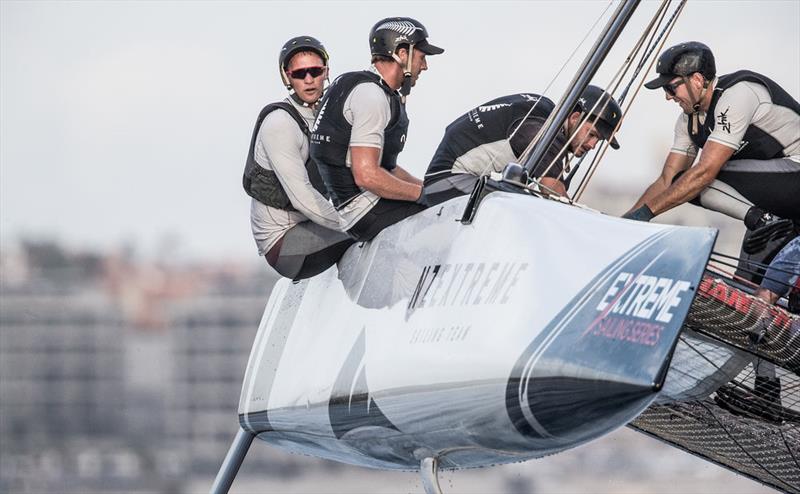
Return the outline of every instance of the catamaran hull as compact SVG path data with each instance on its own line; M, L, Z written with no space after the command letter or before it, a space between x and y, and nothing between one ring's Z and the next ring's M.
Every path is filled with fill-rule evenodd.
M270 297L250 357L239 406L241 428L287 450L375 468L417 469L422 458L438 458L440 468L464 468L522 460L563 451L610 432L632 420L652 402L662 386L679 331L695 292L716 235L715 230L646 224L619 219L530 196L495 192L487 196L472 224L459 223L467 198L455 199L392 226L371 242L352 247L337 266L317 277L298 283L279 281Z

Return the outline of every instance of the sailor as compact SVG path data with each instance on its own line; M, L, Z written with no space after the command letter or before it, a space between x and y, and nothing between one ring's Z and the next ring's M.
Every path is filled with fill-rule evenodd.
M658 77L644 85L650 89L664 88L666 99L676 102L683 111L675 126L674 142L659 176L624 217L646 221L678 205L690 201L743 220L755 237L747 248L747 237L744 252L751 253L767 247L775 253L796 234L791 222L779 219L800 220L800 104L775 82L763 75L747 70L742 70L717 77L714 56L707 45L697 42L685 42L669 48L660 56L657 66ZM701 148L699 160L692 166Z
M478 178L491 172L501 172L509 162L518 162L555 107L553 102L546 97L531 93L523 93L498 98L483 104L462 115L448 126L424 177L424 203L431 205L471 192ZM589 85L585 90L542 160L535 168L531 176L539 179L539 183L560 195L565 195L569 185L564 173L567 154L580 157L595 147L601 139L610 139L610 145L615 149L619 148L618 142L612 135L621 118L621 109L615 100L599 87Z
M312 130L311 153L333 202L341 217L343 228L353 238L361 241L371 239L388 226L425 208L416 202L421 192L421 181L397 164L397 157L404 147L409 122L405 108L405 99L422 71L427 70L426 56L441 54L444 50L429 43L427 30L419 21L405 17L381 19L371 30L369 36L372 64L367 70L343 74L333 82L321 103L319 114Z
M325 270L336 262L353 241L340 230L338 214L327 199L327 192L309 155L309 129L315 118L314 108L321 96L328 76L328 54L321 42L310 36L300 36L291 39L283 45L278 58L278 68L283 83L290 92L290 96L280 102L269 104L261 110L253 131L243 178L244 189L251 198L251 228L259 253L282 276L296 280L313 276Z
M769 265L763 280L756 291L755 296L771 304L775 304L780 297L787 297L789 312L800 313L800 237L796 237L782 248Z

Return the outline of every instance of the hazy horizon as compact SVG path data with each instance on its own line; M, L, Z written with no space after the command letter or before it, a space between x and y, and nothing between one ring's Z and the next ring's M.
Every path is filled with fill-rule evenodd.
M432 42L447 49L443 55L432 58L409 99L410 134L400 162L421 176L448 122L470 108L498 96L522 91L541 92L608 4L604 2L408 2L400 6L392 3L250 2L4 2L0 3L0 241L3 246L22 236L53 238L72 246L108 249L130 242L149 252L173 243L180 257L256 259L256 253L249 226L249 200L240 188L240 176L255 116L263 104L286 97L276 70L276 53L287 38L306 33L319 37L331 52L332 76L368 66L367 34L374 21L392 15L412 15L427 26ZM800 1L706 2L689 2L666 44L689 39L703 40L714 49L720 74L746 67L767 74L796 98L800 97ZM654 178L669 147L677 106L664 101L663 93L642 90L619 134L621 150L608 153L594 184L637 194ZM644 1L594 82L606 85L657 5ZM547 94L556 100L596 35L596 31ZM621 202L607 212L618 215L631 204Z

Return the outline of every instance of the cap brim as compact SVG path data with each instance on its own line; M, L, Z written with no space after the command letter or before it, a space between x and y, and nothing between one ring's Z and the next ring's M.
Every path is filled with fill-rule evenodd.
M419 50L428 55L435 55L442 54L445 50L427 42L427 40L422 40L414 45L414 48Z
M600 134L604 139L609 140L610 146L615 150L620 148L620 145L615 137L610 139L614 129L608 124L604 121L598 119L595 122L595 126Z
M671 75L667 75L663 74L658 77L644 84L647 89L657 89L662 87L667 84L677 76Z

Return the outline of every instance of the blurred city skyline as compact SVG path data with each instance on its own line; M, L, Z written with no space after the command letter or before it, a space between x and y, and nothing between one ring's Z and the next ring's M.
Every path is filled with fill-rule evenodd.
M188 494L207 492L238 425L236 410L245 367L261 314L273 281L263 269L249 269L222 263L185 267L139 260L115 253L73 251L55 242L22 241L17 252L0 251L0 419L0 491L21 494L130 492ZM710 493L765 493L769 488L624 427L600 439L561 454L510 465L442 473L441 481L446 493L508 492L513 493L561 492L578 493L660 493L695 490ZM417 473L365 469L301 455L293 455L260 441L255 442L230 493L420 493L424 490Z
M407 2L401 6L386 2L1 2L0 7L0 246L25 238L53 239L77 249L119 249L129 245L153 257L246 259L258 263L249 225L249 200L238 185L252 123L262 104L285 97L276 69L276 54L286 39L304 32L319 37L330 50L332 75L368 66L367 31L377 19L393 15L411 15L426 24L433 42L447 49L444 55L432 57L408 103L412 125L402 163L421 176L448 122L466 110L499 95L522 91L542 92L608 4L600 1L542 2ZM800 97L800 1L689 1L666 45L691 38L705 41L715 51L720 74L744 67L765 73L780 83L795 97ZM669 146L677 108L658 92L642 91L619 135L622 149L608 154L595 179L607 197L623 192L635 197L654 177ZM657 3L644 1L594 82L605 86L654 10ZM546 94L557 99L606 17ZM626 211L631 202L605 198L602 209L614 215Z

